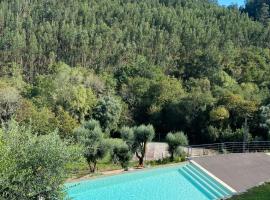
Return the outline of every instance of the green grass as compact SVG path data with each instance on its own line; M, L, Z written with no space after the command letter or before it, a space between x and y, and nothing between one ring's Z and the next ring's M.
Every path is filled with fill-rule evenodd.
M110 156L108 155L102 160L97 163L97 173L94 174L90 174L88 166L84 158L82 158L76 162L70 163L67 164L68 176L67 178L79 178L88 175L93 176L97 176L103 173L101 172L114 170L121 169L121 167L119 164L115 164L111 162ZM168 158L163 159L161 160L151 161L147 161L145 162L145 166L156 166L169 164L183 162L185 159L183 157L179 157L172 161ZM138 163L137 161L134 161L130 162L129 167L135 167L139 164Z
M245 193L233 197L229 199L231 200L269 200L270 198L270 183L268 183L263 185L262 185L251 189Z
M82 177L86 175L89 175L89 168L87 163L84 158L82 158L76 162L70 163L66 166L69 173L69 177L78 178ZM97 171L99 171L95 174L91 174L94 176L98 175L101 172L105 171L121 169L121 166L117 164L113 164L111 161L109 155L102 160L97 163Z

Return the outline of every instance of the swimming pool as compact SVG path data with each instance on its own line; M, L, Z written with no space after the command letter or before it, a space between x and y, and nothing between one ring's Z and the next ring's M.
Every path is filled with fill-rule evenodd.
M75 200L214 200L233 195L232 192L220 184L196 166L192 164L186 164L182 165L156 169L146 170L138 172L127 173L108 177L104 177L86 181L66 184L67 192L69 197Z

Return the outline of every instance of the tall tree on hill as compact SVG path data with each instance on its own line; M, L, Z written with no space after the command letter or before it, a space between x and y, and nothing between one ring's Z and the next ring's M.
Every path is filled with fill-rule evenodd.
M247 0L245 10L249 15L250 16L264 24L265 26L268 24L270 17L270 12L269 8L270 2L267 0Z

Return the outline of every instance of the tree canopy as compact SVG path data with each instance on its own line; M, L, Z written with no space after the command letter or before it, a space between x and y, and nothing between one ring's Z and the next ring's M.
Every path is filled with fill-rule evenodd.
M259 108L269 104L270 72L269 1L249 0L244 8L219 6L215 0L151 0L145 1L135 0L91 0L43 1L12 0L0 2L0 92L8 95L0 95L0 121L5 122L14 117L22 124L31 123L38 133L42 134L57 128L62 138L75 138L73 130L77 125L92 119L99 120L103 132L114 137L119 137L119 127L152 123L160 140L165 139L166 132L185 131L191 143L211 142L211 127L223 130L230 128L234 132L242 127L245 118L248 117L251 136L264 138L259 115ZM216 140L221 139L218 133ZM25 110L23 105L28 105Z
M19 126L14 122L4 129L0 129L0 193L1 199L11 199L34 200L39 198L56 199L60 199L64 197L63 186L66 176L65 166L71 159L71 152L67 146L55 132L49 133L46 135L40 136L34 135L31 129Z
M48 199L61 199L61 186L64 179L65 169L66 149L74 145L80 145L91 172L96 171L97 162L109 154L112 160L127 169L132 153L136 154L140 165L143 165L147 144L151 141L168 141L172 158L180 145L232 141L243 141L244 131L249 130L249 140L269 140L270 126L270 5L269 0L247 0L245 7L229 6L219 6L216 0L46 0L0 0L0 7L0 196L5 195L6 199L36 199L36 195L41 195ZM10 121L16 121L16 127L10 127ZM243 126L246 121L249 128Z

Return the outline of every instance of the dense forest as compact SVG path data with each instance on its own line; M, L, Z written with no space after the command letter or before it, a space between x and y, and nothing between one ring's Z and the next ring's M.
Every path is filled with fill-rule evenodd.
M62 185L65 181L67 164L81 157L86 159L91 172L95 172L97 163L111 150L111 159L127 169L132 155L136 154L140 165L143 166L146 145L150 140L167 141L172 161L179 145L234 141L243 141L244 133L248 133L248 140L270 140L270 134L270 2L266 0L248 0L245 6L240 8L236 6L222 7L214 0L27 0L1 0L0 6L0 199L8 199L35 200L41 197L48 199L63 199Z
M246 3L246 4L245 8L242 9L243 11L248 13L251 18L256 20L259 21L266 26L269 24L270 20L270 10L269 5L270 7L270 1L268 0L248 0Z
M67 0L63 1L49 0L13 0L0 2L0 74L1 78L0 89L0 116L3 123L13 118L21 124L31 124L38 134L44 134L48 131L58 129L64 139L73 137L72 130L85 120L93 118L100 121L102 128L114 137L119 136L118 127L142 124L153 124L158 134L157 140L163 139L168 131L184 131L192 143L242 140L244 118L248 118L249 131L253 139L267 139L267 112L269 100L270 74L270 26L265 22L269 17L268 1L248 1L246 9L239 9L235 6L221 7L214 1L200 0L150 0L146 1L136 0ZM263 12L268 8L268 16Z

